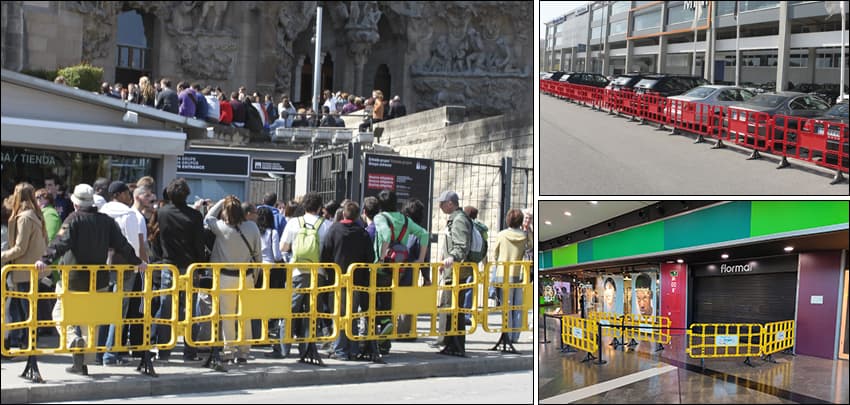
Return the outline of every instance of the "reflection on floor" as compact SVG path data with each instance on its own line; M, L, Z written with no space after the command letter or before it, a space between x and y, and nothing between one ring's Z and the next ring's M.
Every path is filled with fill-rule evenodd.
M561 353L558 334L552 324L547 332L549 343L539 343L539 398L541 404L574 403L847 403L850 398L850 371L846 360L830 360L807 356L794 356L787 354L773 354L776 364L752 358L753 368L743 364L743 358L705 359L705 369L700 368L700 362L687 356L684 349L685 337L675 335L671 344L656 353L654 344L642 342L632 350L619 348L615 350L609 344L612 338L603 338L602 359L608 362L600 365L592 361L581 363L587 352ZM542 328L537 340L543 342Z

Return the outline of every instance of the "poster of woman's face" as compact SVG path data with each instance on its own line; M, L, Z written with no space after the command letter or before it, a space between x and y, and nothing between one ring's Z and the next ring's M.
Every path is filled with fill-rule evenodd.
M600 276L597 280L598 281L602 305L601 312L612 313L622 315L623 311L623 277L615 275L608 275L604 276Z
M655 288L654 283L654 273L640 273L635 275L633 285L633 314L647 315L651 316L655 315L654 310L654 301L653 296Z

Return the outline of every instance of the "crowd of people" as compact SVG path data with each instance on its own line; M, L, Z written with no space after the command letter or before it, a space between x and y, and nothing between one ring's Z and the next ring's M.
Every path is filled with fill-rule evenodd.
M397 94L387 103L381 90L373 90L371 97L363 97L340 91L323 90L319 114L309 105L295 106L287 95L279 95L275 104L273 94L263 94L257 91L249 93L243 85L236 91L228 93L220 88L182 81L175 85L168 77L153 83L149 77L143 75L137 83L130 83L125 86L121 83L110 84L104 81L98 94L132 103L144 105L183 116L196 118L211 123L248 129L252 132L269 135L278 128L307 127L346 127L341 115L361 115L365 118L359 128L361 132L369 130L374 123L406 115L406 108ZM54 82L65 85L65 78L59 75Z
M318 193L310 192L295 200L282 202L270 191L259 204L244 202L233 194L216 201L198 198L193 202L187 201L192 192L185 178L172 180L157 199L155 180L145 176L132 184L100 178L93 185L76 184L70 197L71 209L58 208L55 181L38 189L26 182L17 184L12 195L3 200L3 233L2 264L35 264L41 291L90 291L88 272L71 271L65 287L50 264L126 264L139 266L133 272L98 271L94 285L97 291L140 290L145 277L151 277L155 290L169 288L176 282L171 271L148 271L148 262L174 265L182 276L192 263L337 263L344 274L352 262L385 263L397 242L405 246L404 262L425 262L429 259L430 238L425 226L428 214L422 201L410 199L399 212L396 192L387 190L363 199L362 207L357 201L325 202ZM471 282L472 268L452 264L471 261L473 222L478 210L460 207L458 194L448 190L438 197L440 210L447 215L438 281L443 285ZM96 364L119 365L128 363L127 354L111 350L116 340L141 345L141 329L99 325L94 337L86 336L86 326L60 324L56 329L67 336L68 347L86 347L86 339L94 339L108 351L97 354ZM507 228L497 234L489 261L529 260L533 244L531 213L512 208L506 215ZM297 318L288 326L284 320L268 320L269 339L281 341L264 354L270 358L286 358L292 349L279 338L287 336L306 338L329 336L336 325L323 318L312 331L306 318ZM341 332L326 354L339 360L378 359L392 347L387 338L356 344ZM236 320L224 320L220 329L224 347L211 365L218 369L249 362L250 347L232 345L238 335ZM235 288L241 283L248 288L284 288L287 278L283 272L271 272L264 283L258 274L225 268L219 273L220 288ZM354 319L348 329L364 337L372 327L378 335L390 333L395 326L400 334L409 334L415 324L409 315L395 319L383 315L370 325L366 318ZM294 268L290 278L293 288L309 287L314 273L319 287L334 284L334 273ZM431 285L431 270L425 267L418 275L411 269L402 269L398 279L400 286ZM29 318L28 300L9 299L6 322L18 322ZM171 297L156 297L148 309L155 319L171 319ZM61 319L61 301L39 300L39 320ZM11 271L6 282L11 290L29 291L30 272ZM170 324L155 322L150 331L151 344L169 343L171 336ZM3 338L5 347L28 347L28 329L14 329ZM437 340L449 354L464 353L464 336L450 336ZM310 294L294 293L290 305L293 313L311 312ZM236 314L237 296L221 294L219 310L223 314ZM126 318L141 317L139 301L123 300L122 314ZM367 293L353 294L352 311L367 312L369 301ZM375 304L378 311L391 309L394 293L379 293ZM333 306L333 294L321 294L315 311L328 313ZM193 294L194 312L211 308L209 295ZM522 305L522 288L512 288L503 295L510 305ZM199 349L183 342L183 361L200 361ZM73 354L74 363L67 371L87 375L83 354ZM467 320L440 319L441 331L470 324ZM368 268L351 275L355 285L369 286ZM392 272L377 270L377 286L391 286ZM471 308L471 289L461 290L460 307ZM521 310L512 311L509 326L521 328ZM507 273L512 282L529 282L513 268ZM204 340L202 325L192 325L193 340ZM256 323L244 334L258 338L262 328ZM171 352L158 349L157 360L169 361ZM185 319L185 296L180 296L179 318ZM442 294L440 306L451 306L451 294ZM299 344L299 354L309 350L307 344ZM39 336L53 332L47 328L39 328ZM511 333L511 341L517 341L519 333ZM501 290L491 296L503 299Z

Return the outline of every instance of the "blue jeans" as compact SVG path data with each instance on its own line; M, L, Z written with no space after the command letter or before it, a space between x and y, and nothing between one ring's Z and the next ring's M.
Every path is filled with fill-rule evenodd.
M151 344L165 344L169 342L171 333L171 326L167 325L154 323L151 327ZM171 296L166 295L158 298L160 303L159 307L152 318L169 319L172 313L172 305ZM171 271L161 271L161 280L159 289L169 289L174 283ZM178 300L179 321L185 320L185 292L180 290ZM197 355L197 349L189 345L184 342L184 349L183 353L184 357L193 357ZM192 300L195 313L199 312L197 295L193 294ZM180 269L180 273L185 275L185 270ZM165 350L159 353L167 353ZM170 354L169 352L166 357Z
M294 293L292 299L292 313L304 313L310 311L310 294ZM309 319L304 318L302 319L294 319L292 323L292 332L294 336L301 337L306 337L315 336L309 330ZM307 272L301 273L303 274L293 276L293 289L303 288L307 288L310 286L311 274Z
M104 340L103 335L106 335L104 344L107 348L107 352L102 354L98 353L98 357L106 361L110 361L116 358L122 357L120 353L114 353L111 350L115 343L116 329L117 329L115 323L108 326L107 332L105 326L100 326L99 339L99 343ZM124 280L123 291L127 292L133 290L133 284L135 280L135 273L132 271L124 271L123 276ZM126 318L128 312L129 302L129 298L124 298L122 301L122 318ZM122 326L121 330L120 337L124 337L127 326ZM113 279L113 284L112 291L117 293L117 284ZM114 278L118 276L114 273L110 274Z
M7 315L8 322L19 322L26 321L29 317L29 301L24 299L10 299L9 304L9 311ZM10 330L8 335L10 347L28 348L29 344L29 328ZM20 282L18 283L13 283L14 291L22 292L29 291L30 286L30 282Z
M523 302L523 290L520 288L511 288L508 298L510 306L521 306ZM522 328L522 310L511 310L508 327L513 328ZM512 342L517 342L520 334L520 332L510 332L509 336ZM512 280L512 282L520 282L520 280Z

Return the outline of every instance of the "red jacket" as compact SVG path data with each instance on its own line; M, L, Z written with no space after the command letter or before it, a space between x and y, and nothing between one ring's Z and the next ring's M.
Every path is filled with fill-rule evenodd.
M233 110L231 105L229 101L223 100L225 101L220 101L220 115L219 122L222 124L231 124L233 117Z

